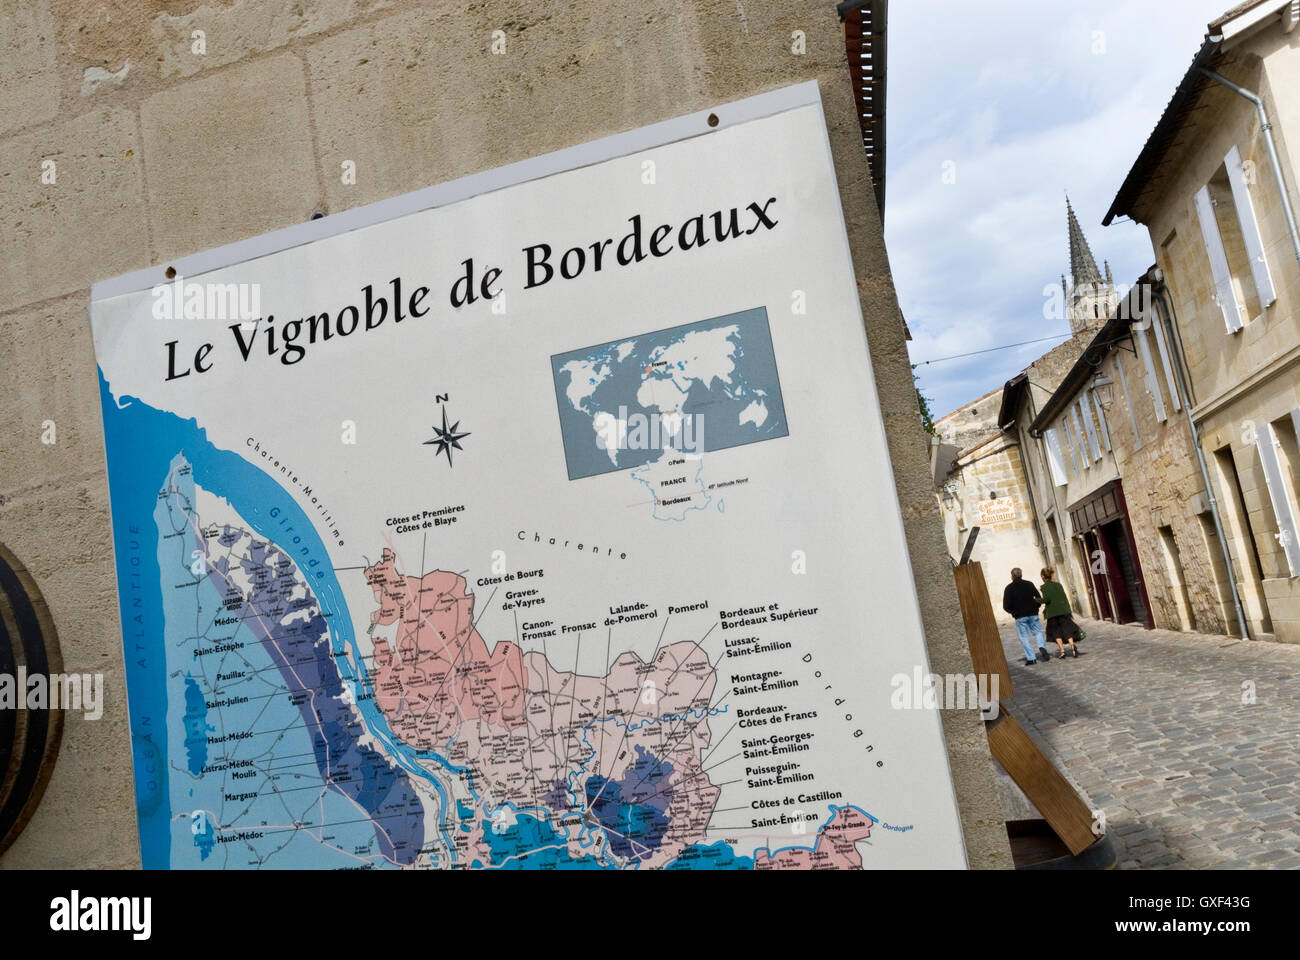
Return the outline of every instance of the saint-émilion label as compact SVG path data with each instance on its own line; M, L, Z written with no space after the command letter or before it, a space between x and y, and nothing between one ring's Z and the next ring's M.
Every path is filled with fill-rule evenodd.
M708 129L702 117L673 121L655 144L613 137L565 170L468 182L445 203L412 203L372 223L318 235L196 271L97 288L91 308L104 418L143 864L147 867L798 869L965 865L960 827L937 712L898 708L894 682L926 667L923 636L821 105L812 85L740 103L750 113Z

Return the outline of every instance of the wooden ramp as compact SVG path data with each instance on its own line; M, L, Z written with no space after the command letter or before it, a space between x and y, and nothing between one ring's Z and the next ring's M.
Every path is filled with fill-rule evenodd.
M1008 709L1006 702L1014 696L1014 690L983 573L979 562L968 562L953 569L975 673L998 677L999 704L997 717L985 722L991 752L1069 850L1076 856L1098 841L1098 835L1093 833L1093 815L1089 806L1022 728Z

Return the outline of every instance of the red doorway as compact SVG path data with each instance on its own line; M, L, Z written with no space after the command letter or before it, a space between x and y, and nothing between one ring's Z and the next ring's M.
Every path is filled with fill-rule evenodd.
M1154 625L1120 480L1114 480L1068 508L1072 525L1079 543L1087 555L1085 562L1095 609L1099 617L1119 623L1139 623L1151 629Z

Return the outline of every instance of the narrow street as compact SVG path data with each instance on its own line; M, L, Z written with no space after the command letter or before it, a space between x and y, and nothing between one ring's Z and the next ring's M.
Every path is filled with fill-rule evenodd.
M1016 691L1008 707L1026 730L1105 815L1121 869L1183 868L1300 869L1300 646L1130 627L1079 619L1087 635L1075 659L1053 660L1026 668L1014 627L1002 627L1001 634Z

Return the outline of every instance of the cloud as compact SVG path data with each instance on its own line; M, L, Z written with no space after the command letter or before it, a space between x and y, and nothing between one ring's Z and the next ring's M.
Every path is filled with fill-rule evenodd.
M912 361L925 361L1068 332L1066 320L1044 317L1044 286L1058 285L1068 263L1064 191L1068 191L1098 262L1109 259L1118 283L1132 282L1154 261L1147 231L1130 223L1102 229L1101 219L1204 36L1205 24L1223 11L1228 0L1190 0L1132 5L1106 0L1071 10L1056 4L995 0L978 4L943 3L939 17L925 4L891 5L886 239L899 298L913 336ZM937 412L946 412L996 387L1055 344L1050 342L919 367L921 385Z

